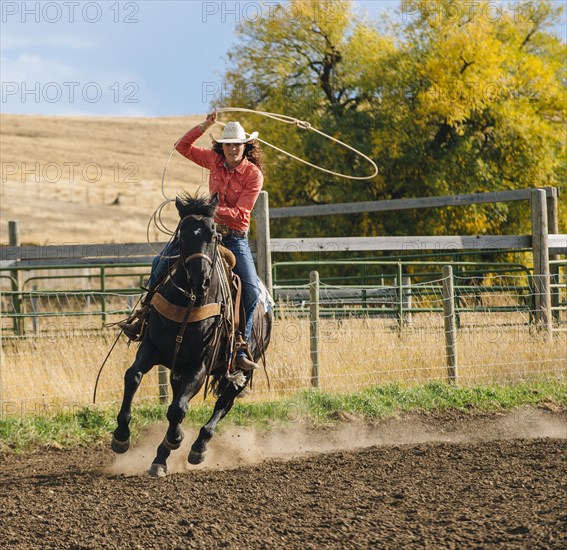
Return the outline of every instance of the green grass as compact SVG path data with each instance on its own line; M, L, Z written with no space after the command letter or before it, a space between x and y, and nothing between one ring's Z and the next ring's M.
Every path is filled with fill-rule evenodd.
M508 411L521 407L547 404L567 411L567 382L532 382L506 385L460 387L437 383L418 386L406 386L399 384L378 386L348 394L332 394L311 390L299 392L292 397L284 400L257 403L238 400L233 409L223 422L222 426L241 425L255 426L262 429L302 422L316 425L341 421L341 412L373 420L377 420L401 413L412 412L459 410L471 414ZM84 408L79 410L45 417L33 415L23 417L5 416L0 419L0 452L22 452L48 446L62 447L96 445L108 442L111 433L116 425L116 409ZM137 437L145 426L165 420L166 405L138 406L133 411L131 426L133 438ZM191 405L183 424L201 425L206 422L212 411L212 405Z

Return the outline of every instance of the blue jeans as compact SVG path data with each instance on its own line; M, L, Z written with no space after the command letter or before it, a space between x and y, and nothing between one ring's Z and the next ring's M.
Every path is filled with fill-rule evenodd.
M253 314L257 304L259 296L258 278L253 258L250 249L247 237L239 237L232 235L222 237L222 244L227 248L232 251L236 258L236 265L233 271L240 277L242 285L242 297L246 318L245 332L244 337L246 341L250 343L250 339L253 321Z
M176 257L170 258L167 256L175 256L179 255L179 244L177 238L167 244L158 257L157 255L152 262L150 277L148 283L148 288L152 288L155 283L163 277L167 273L169 266L173 264L177 258Z
M232 251L236 258L236 265L233 271L240 277L242 284L242 298L246 316L246 321L244 339L249 342L252 329L253 315L259 296L258 278L247 237L239 237L230 235L222 237L222 244L227 248ZM156 256L153 261L148 286L150 288L163 276L167 273L169 265L174 262L176 258L169 258L166 256L175 256L179 254L179 245L177 239L167 244L160 256Z

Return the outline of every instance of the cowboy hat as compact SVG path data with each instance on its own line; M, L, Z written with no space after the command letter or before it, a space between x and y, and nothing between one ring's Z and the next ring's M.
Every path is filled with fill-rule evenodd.
M243 128L239 122L229 122L225 127L223 131L222 137L219 139L215 139L211 133L211 138L215 141L219 143L246 143L252 141L258 137L258 132L253 132L247 139L246 134Z

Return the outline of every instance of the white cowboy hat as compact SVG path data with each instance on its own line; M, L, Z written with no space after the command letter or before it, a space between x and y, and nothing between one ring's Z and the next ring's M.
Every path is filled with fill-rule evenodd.
M246 143L255 139L259 136L258 132L253 132L247 139L244 129L239 122L230 122L225 126L221 139L216 139L211 133L211 138L215 141L219 143Z

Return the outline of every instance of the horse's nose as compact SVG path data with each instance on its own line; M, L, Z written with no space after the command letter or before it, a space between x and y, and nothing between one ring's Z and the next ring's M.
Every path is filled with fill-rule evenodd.
M210 278L208 277L206 278L204 278L202 284L202 288L204 292L209 288L210 284Z
M207 292L210 285L210 278L204 278L197 281L192 280L194 279L190 279L190 285L194 292L199 296L203 296Z

